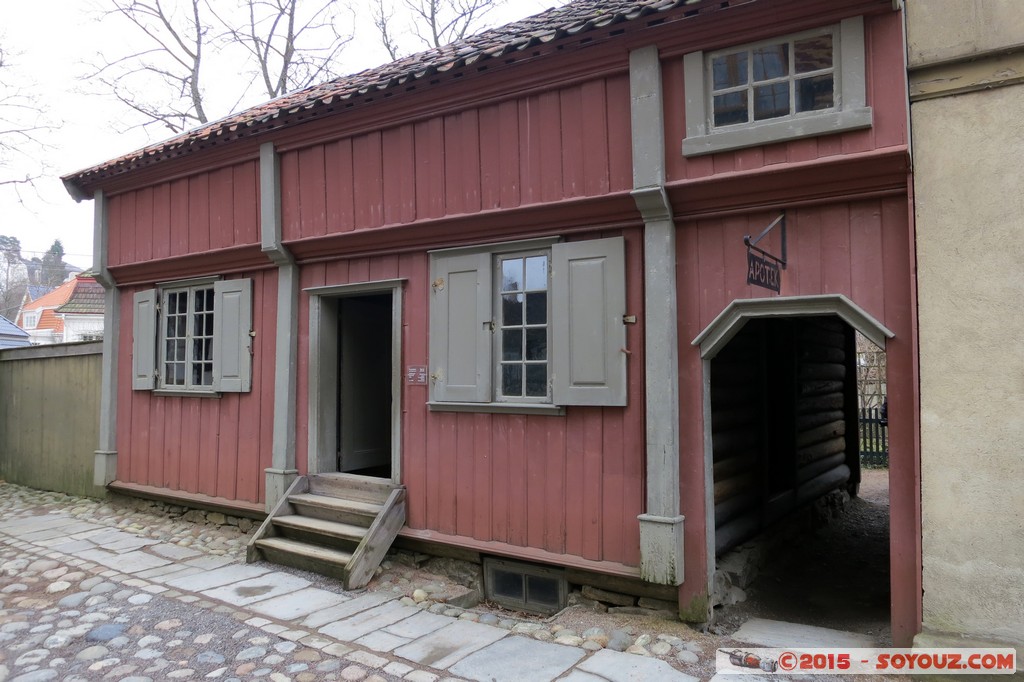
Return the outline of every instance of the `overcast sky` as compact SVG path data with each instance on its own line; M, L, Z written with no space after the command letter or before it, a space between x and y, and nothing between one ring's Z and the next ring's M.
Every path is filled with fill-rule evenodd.
M48 168L33 188L21 186L20 197L10 187L0 187L0 234L18 237L24 257L41 256L57 238L62 241L67 261L84 269L92 265L92 201L76 204L63 188L59 176L111 159L169 136L163 131L130 127L138 121L123 106L111 98L87 94L80 79L100 48L128 44L134 38L129 26L113 18L97 20L104 0L0 0L0 44L9 55L10 68L5 70L4 81L18 81L26 92L31 92L56 127L37 136L48 146L43 151L31 150L33 157L41 153ZM351 73L389 61L387 53L375 42L372 24L357 30L357 36L369 37L349 44L341 55L342 71ZM513 0L490 16L489 25L506 23L564 2L557 0ZM28 167L3 170L3 178L25 173ZM207 77L207 88L216 89L218 84ZM353 3L362 16L360 3Z

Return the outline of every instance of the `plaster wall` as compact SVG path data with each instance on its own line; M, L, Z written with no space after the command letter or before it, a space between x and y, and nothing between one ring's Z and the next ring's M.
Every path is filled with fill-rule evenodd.
M986 0L982 1L950 0L914 0L907 3L908 19L908 63L912 68L975 56L1024 44L1024 17L1019 0Z
M1020 159L1024 154L1024 86L1016 85L913 103L911 111L915 162L916 218L919 298L923 544L923 625L926 633L956 633L973 639L1024 643L1024 462L1020 448L1024 438L1024 331L1022 263L1024 259L1024 194L1020 190ZM970 29L969 17L1018 5L1013 1L980 3L927 2L964 13L963 31ZM915 36L928 31L929 14L914 29ZM961 25L957 19L946 17L947 26ZM1024 35L1018 19L1017 35Z

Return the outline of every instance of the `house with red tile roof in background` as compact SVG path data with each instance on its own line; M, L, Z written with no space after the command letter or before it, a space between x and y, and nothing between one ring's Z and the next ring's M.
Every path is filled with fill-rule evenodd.
M65 282L54 290L24 304L19 312L17 324L29 334L32 345L93 341L102 338L104 326L104 293L102 287L92 275L80 274Z

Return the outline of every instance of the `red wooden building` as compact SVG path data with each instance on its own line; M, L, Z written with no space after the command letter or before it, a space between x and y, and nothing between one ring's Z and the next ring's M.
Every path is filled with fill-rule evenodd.
M362 526L421 546L544 565L571 576L615 576L625 588L672 590L684 619L707 620L715 555L816 496L858 481L852 334L858 330L889 353L893 639L906 644L920 626L920 538L913 254L902 16L890 0L678 0L581 0L465 41L293 94L64 178L73 197L96 201L97 268L108 295L107 335L102 434L96 477L120 491L274 515L261 552L282 559L332 522L355 527L360 505L374 509ZM744 244L783 214L786 218L750 249ZM353 585L366 567L337 571ZM354 554L380 555L363 542Z

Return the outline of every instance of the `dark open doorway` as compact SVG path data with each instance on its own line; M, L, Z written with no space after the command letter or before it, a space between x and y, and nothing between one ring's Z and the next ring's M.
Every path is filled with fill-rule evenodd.
M716 621L728 628L753 616L870 635L879 646L890 640L888 490L886 475L871 471L861 476L856 331L837 315L750 318L709 362L710 432L713 480ZM857 496L863 486L868 499Z
M347 473L391 479L392 425L392 294L385 293L342 298L338 302L338 321L337 444L337 471Z

